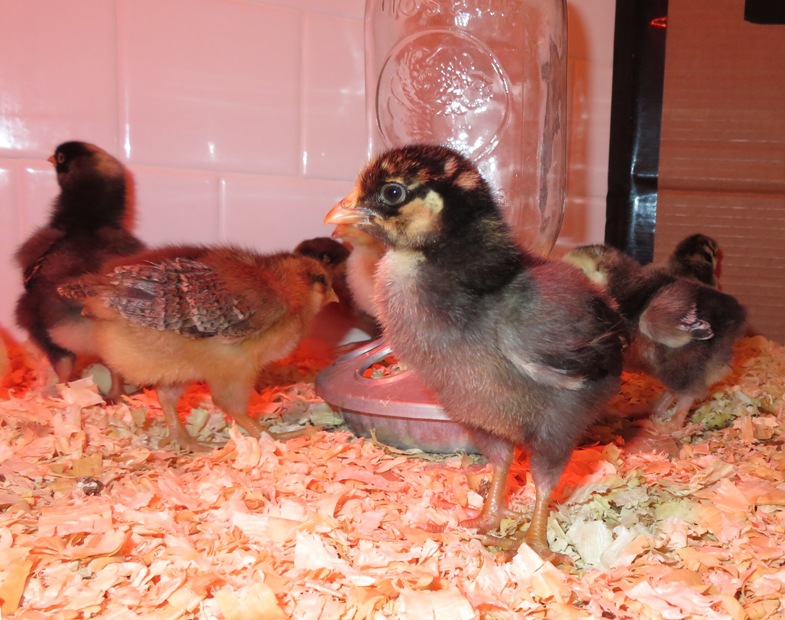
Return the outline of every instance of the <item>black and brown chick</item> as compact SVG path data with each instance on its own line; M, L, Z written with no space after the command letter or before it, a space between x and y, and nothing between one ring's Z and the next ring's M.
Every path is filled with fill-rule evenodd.
M641 371L661 382L667 390L654 409L654 418L662 420L675 402L675 410L669 422L663 426L667 430L677 430L681 428L693 404L705 396L710 386L724 377L730 370L734 342L744 334L746 323L746 310L734 297L692 279L672 276L667 269L645 268L630 256L608 245L592 245L576 248L565 255L564 260L581 268L588 277L610 295L627 321L632 337L631 344L625 354L625 368Z
M17 250L15 257L23 273L24 291L18 299L15 313L17 322L44 353L54 368L60 383L74 379L77 355L96 356L92 323L83 317L81 303L58 295L57 288L66 281L79 275L96 272L107 260L143 250L143 244L129 230L131 218L130 198L132 191L130 175L121 162L97 146L83 142L72 141L59 145L49 160L54 165L61 192L55 200L48 224L38 229ZM117 397L120 387L120 379L114 374L111 395Z
M516 444L528 448L537 498L525 541L544 558L554 557L547 542L547 521L552 493L580 437L619 389L625 324L600 291L590 285L578 270L563 263L546 260L519 248L487 183L468 159L448 147L412 145L381 154L361 172L355 190L327 214L326 223L351 224L383 241L388 248L376 271L375 296L379 319L392 350L432 389L447 414L472 432L474 440L495 469L482 514L464 524L487 533L498 528L505 509L505 488Z
M308 330L315 316L325 304L336 300L326 268L314 259L289 253L262 255L232 247L172 246L144 252L112 263L96 275L88 275L60 287L61 295L79 301L93 320L99 352L107 362L136 384L155 387L169 430L169 439L184 450L205 450L187 432L175 408L187 385L194 381L205 380L215 403L252 436L258 437L263 429L248 413L249 400L262 367L289 354Z
M688 236L678 243L669 257L664 268L672 276L693 279L706 285L717 288L718 283L717 278L720 256L720 248L718 243L712 238L706 235L698 233Z

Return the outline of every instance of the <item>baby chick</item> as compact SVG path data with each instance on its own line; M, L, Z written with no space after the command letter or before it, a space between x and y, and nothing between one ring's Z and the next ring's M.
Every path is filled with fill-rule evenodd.
M127 170L119 161L97 146L82 142L67 142L58 146L49 161L54 164L61 192L54 202L49 223L36 231L17 251L15 257L23 272L24 290L16 304L16 319L18 324L43 351L54 368L60 382L74 379L76 355L96 355L92 323L81 316L81 303L57 295L57 287L70 278L97 271L104 262L117 256L128 255L143 249L143 244L128 231L130 219L129 198L130 190ZM115 374L111 394L117 397L120 387L119 378Z
M318 237L301 241L294 250L295 254L311 257L321 262L331 275L332 286L341 304L348 308L352 307L351 295L347 282L347 260L350 254L350 249L335 239L328 237Z
M80 301L94 321L97 345L101 356L137 385L154 385L168 426L170 441L187 450L206 449L189 436L177 413L176 405L190 381L205 380L216 404L252 436L258 437L263 429L248 413L249 400L259 371L267 364L291 353L323 305L336 300L326 269L314 259L289 253L261 255L231 247L171 246L116 260L98 274L85 276L59 288L62 296Z
M375 320L376 314L373 298L374 276L377 265L386 250L383 243L377 238L354 226L339 224L332 235L351 245L351 252L347 260L347 280L354 304L358 311Z
M718 243L711 237L701 234L694 234L687 237L680 242L669 257L664 269L673 276L693 279L712 287L717 287L717 281L716 274L718 266L720 251Z
M689 411L696 400L705 396L709 387L729 371L733 343L745 333L746 311L735 298L691 279L674 277L665 269L644 268L636 260L617 249L606 245L593 245L576 248L564 256L564 260L581 268L590 279L607 291L628 323L633 340L624 357L627 369L645 372L663 384L667 391L655 408L654 418L662 419L675 401L675 412L665 429L676 430L682 427Z
M482 513L464 525L488 532L498 528L504 512L505 487L517 443L529 449L537 498L525 541L545 558L553 557L546 536L550 497L580 437L620 386L624 322L579 271L563 263L547 261L519 248L486 181L468 159L447 147L414 145L383 153L360 174L355 190L327 214L327 223L350 224L382 240L388 246L375 274L375 295L378 317L393 351L434 391L446 413L471 431L475 442L495 468L492 482Z

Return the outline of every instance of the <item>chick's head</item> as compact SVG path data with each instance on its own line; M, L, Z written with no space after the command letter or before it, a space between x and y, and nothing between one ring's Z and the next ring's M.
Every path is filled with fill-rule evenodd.
M317 259L326 266L331 267L336 267L344 263L348 257L350 252L349 248L333 238L327 237L319 237L301 241L295 248L293 253Z
M291 285L293 293L301 293L290 296L294 302L299 302L307 314L315 315L324 306L330 303L338 301L338 297L333 289L331 275L325 266L317 259L293 254L282 262L281 267L287 283Z
M85 142L71 141L59 145L48 161L54 165L61 192L53 204L51 226L64 230L96 230L102 226L121 227L130 230L134 222L134 185L132 175L122 163L101 148Z
M706 235L698 233L690 235L679 242L668 259L668 270L675 276L691 278L709 286L717 286L717 278L721 253L719 245L714 239Z
M76 184L84 183L85 178L124 180L126 172L124 166L114 157L99 147L89 143L77 141L70 141L59 145L49 160L55 167L58 183L64 190L72 187Z
M382 153L360 173L355 190L329 212L325 221L334 224L350 224L382 240L386 245L400 249L420 251L437 244L454 230L463 228L497 208L489 187L470 160L453 150L446 147L431 145L411 145Z

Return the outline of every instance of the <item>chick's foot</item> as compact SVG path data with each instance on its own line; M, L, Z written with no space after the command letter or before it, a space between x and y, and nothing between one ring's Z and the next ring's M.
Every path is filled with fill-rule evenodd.
M514 446L506 442L497 442L493 444L494 452L490 459L494 466L490 488L481 513L478 517L460 522L462 526L469 528L477 528L480 533L486 533L498 529L503 517L510 514L505 504L505 496L506 484L514 453Z
M503 519L517 519L521 516L519 513L503 505L489 510L484 509L482 513L476 517L461 521L460 525L469 529L477 529L478 533L485 534L498 530Z
M640 423L636 433L626 441L623 446L624 451L629 454L652 453L664 453L671 457L678 457L680 450L679 445L672 435L664 431L663 426L650 420L645 420Z
M213 446L199 442L190 435L179 416L176 406L185 389L183 384L158 386L156 392L164 415L168 430L168 437L161 442L161 446L173 445L185 452L208 452L218 446Z
M160 442L160 447L174 446L181 451L192 453L205 453L221 446L217 444L202 443L189 436L186 431L185 434L174 432L174 434L170 428L169 435Z
M530 540L527 533L517 529L515 535L506 537L498 537L492 534L486 534L479 537L482 544L488 547L492 547L500 550L507 561L511 561L518 551L523 543L525 544L541 557L543 561L552 563L554 566L566 568L574 566L573 559L564 554L552 551L547 543L543 545L539 540Z
M537 483L538 475L535 469L535 503L529 527L526 532L524 542L541 557L544 561L548 561L555 565L571 565L572 561L568 556L551 550L547 539L547 523L550 512L549 504L558 476L542 478ZM533 460L533 467L537 464Z
M120 404L122 402L121 398L124 393L125 382L123 376L112 369L108 368L110 375L111 382L108 391L103 396L105 402L110 405Z
M570 568L574 566L573 560L568 555L553 551L547 545L543 548L537 546L533 546L527 542L527 543L540 557L544 562L549 562L555 566L562 568Z
M307 437L311 437L318 431L322 430L322 427L308 425L301 428L289 431L281 432L274 432L267 429L265 432L271 436L274 440L283 441L304 436Z

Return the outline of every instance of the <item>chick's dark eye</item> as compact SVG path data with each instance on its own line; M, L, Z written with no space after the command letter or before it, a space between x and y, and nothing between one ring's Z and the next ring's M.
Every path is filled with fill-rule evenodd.
M398 183L385 183L382 187L379 193L381 199L386 205L394 206L402 204L406 199L407 195L407 191L405 187Z
M65 156L64 154L60 152L59 154L58 152L56 157L57 163L61 164L65 162Z
M316 274L312 276L312 280L314 283L318 283L326 287L327 285L327 279L325 275L323 274Z

